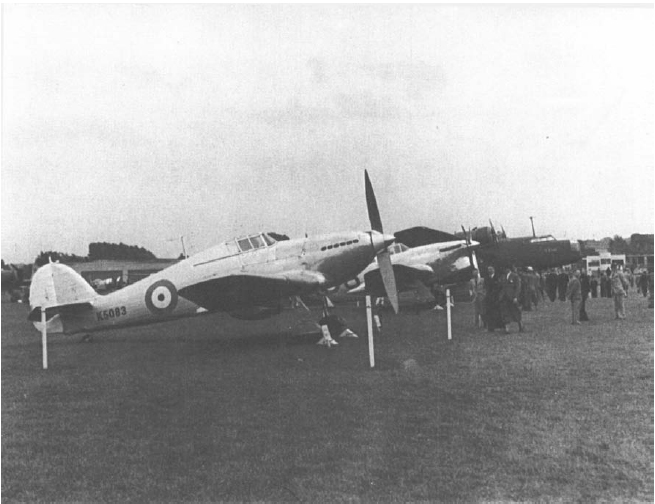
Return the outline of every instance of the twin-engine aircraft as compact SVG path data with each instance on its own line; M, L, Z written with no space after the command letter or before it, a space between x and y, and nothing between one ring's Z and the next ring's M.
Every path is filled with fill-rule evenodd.
M387 248L395 239L393 235L384 234L375 196L367 172L365 172L366 199L372 230L337 233L278 242L265 233L259 233L225 242L173 265L140 281L107 295L98 295L84 279L70 267L57 263L46 264L35 273L30 288L30 318L41 331L41 310L45 309L47 331L55 333L79 333L154 323L209 312L226 312L239 319L259 319L279 314L281 299L327 290L356 276L377 257L387 294L396 312L399 308L393 271Z
M498 232L490 221L490 225L470 231L459 232L454 235L424 227L415 227L395 233L397 244L401 243L411 247L420 247L425 245L464 238L469 241L473 240L479 244L475 249L479 263L483 268L490 264L498 267L507 267L513 265L520 267L532 266L536 269L543 269L557 267L574 263L581 259L581 250L578 242L567 240L556 240L552 235L507 238L504 228Z
M460 283L470 279L474 268L478 267L474 249L479 243L456 239L451 241L432 244L411 248L401 243L395 243L389 247L398 292L415 291L424 299L434 296L434 289L438 286ZM345 289L348 294L366 293L378 297L384 296L384 288L379 264L375 260L358 276L344 284Z

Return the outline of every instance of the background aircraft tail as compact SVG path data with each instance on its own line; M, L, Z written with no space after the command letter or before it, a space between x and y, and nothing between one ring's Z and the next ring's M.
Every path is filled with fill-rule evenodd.
M32 321L37 329L41 330L41 309L45 307L48 332L61 332L65 331L63 316L67 314L73 314L90 309L93 301L98 295L82 276L69 267L58 263L49 263L38 269L32 277L29 300L30 306L30 313L28 318Z

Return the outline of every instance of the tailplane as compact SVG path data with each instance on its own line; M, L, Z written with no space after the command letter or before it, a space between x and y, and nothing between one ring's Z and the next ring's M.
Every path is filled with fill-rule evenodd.
M30 313L28 319L33 322L37 329L42 330L41 317L41 310L46 309L47 332L57 333L65 331L63 316L67 314L73 315L77 313L91 309L93 301L98 295L82 276L69 267L58 263L49 263L38 269L32 277L29 300L30 306Z

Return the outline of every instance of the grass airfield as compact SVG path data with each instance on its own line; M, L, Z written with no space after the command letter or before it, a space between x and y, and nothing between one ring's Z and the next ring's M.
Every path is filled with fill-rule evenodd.
M376 338L376 370L369 370L365 308L338 304L337 311L361 337L343 340L333 349L315 345L319 334L302 336L320 316L320 310L287 312L266 321L246 322L219 315L94 334L91 342L81 342L81 335L49 337L49 370L41 370L40 335L26 319L26 305L2 304L2 497L4 502L215 502L219 501L356 502L612 501L653 502L653 310L647 308L647 300L632 292L626 301L628 320L614 321L611 298L588 301L589 324L570 326L569 302L543 302L536 311L523 313L528 333L492 334L473 328L472 305L458 302L453 311L453 341L446 340L446 312L417 311L407 305L398 316L382 312L383 331Z

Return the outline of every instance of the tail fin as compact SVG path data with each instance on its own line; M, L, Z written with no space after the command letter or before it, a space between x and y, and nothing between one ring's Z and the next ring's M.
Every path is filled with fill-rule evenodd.
M37 329L41 330L41 309L46 309L47 332L64 332L63 321L56 315L91 309L92 301L98 296L92 287L76 272L70 267L57 263L50 263L43 266L35 272L32 278L30 289L30 314L28 319L34 322Z

